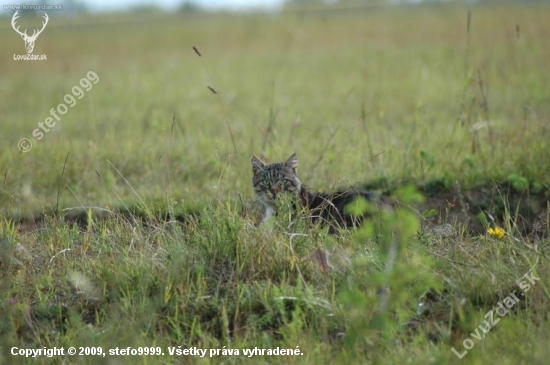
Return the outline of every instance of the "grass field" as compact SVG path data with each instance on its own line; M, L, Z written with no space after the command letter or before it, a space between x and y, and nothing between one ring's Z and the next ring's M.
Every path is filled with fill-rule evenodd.
M14 61L12 54L25 54L24 43L10 26L10 17L0 18L0 118L0 364L253 363L394 363L546 364L550 342L548 237L536 242L520 225L546 209L550 195L550 5L479 7L467 8L456 6L290 11L277 15L186 14L124 15L51 19L36 42L34 54L47 54L47 61ZM299 155L299 175L311 188L327 190L341 186L374 186L399 198L404 205L379 217L376 234L369 226L334 236L282 214L269 224L256 227L251 216L242 217L242 206L252 202L250 154L279 162L295 152ZM103 352L119 347L161 347L164 356L62 356L28 359L10 354L13 348L101 347ZM520 300L482 340L485 315L514 292ZM172 356L169 351L178 348L239 349L240 355ZM39 140L32 134L61 102L69 109ZM244 349L297 348L302 356L244 356ZM98 77L77 100L63 101L91 70ZM502 227L507 234L500 239L468 228L470 223ZM426 217L433 226L451 222L456 233L448 238L427 231ZM20 18L22 28L39 26L41 19ZM28 138L33 148L23 154L18 148L20 138ZM452 350L463 353L472 342L473 346L461 360ZM520 279L529 271L540 281ZM333 253L331 263L325 263L323 251ZM84 215L72 223L69 218L75 211Z

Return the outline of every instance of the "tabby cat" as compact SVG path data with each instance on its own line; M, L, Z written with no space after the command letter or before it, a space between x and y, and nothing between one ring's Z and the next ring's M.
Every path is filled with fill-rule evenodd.
M296 154L292 154L284 163L266 163L255 156L251 157L253 176L252 182L256 194L265 207L264 222L276 213L276 199L281 194L287 193L294 197L308 214L313 223L319 222L323 225L328 225L330 232L334 233L339 228L344 228L356 226L362 221L363 216L358 216L348 213L345 208L350 203L357 197L362 197L379 205L382 201L371 192L353 189L328 193L311 193L299 179L297 173L298 160Z

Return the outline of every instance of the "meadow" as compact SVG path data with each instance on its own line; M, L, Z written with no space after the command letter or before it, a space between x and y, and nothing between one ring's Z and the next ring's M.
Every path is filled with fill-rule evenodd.
M15 61L12 54L25 54L24 43L11 27L9 17L0 18L0 146L0 364L253 363L334 363L543 364L550 354L548 236L537 241L529 232L534 217L547 209L550 198L550 5L529 5L381 7L290 9L280 14L164 13L65 17L53 17L36 42L34 54L47 54L47 61ZM334 235L283 213L267 225L257 226L247 207L254 205L250 157L253 153L270 161L282 161L294 152L298 153L300 178L313 189L328 190L342 186L368 187L397 198L403 205L361 228ZM164 354L149 356L62 356L28 359L10 354L13 348L93 347L102 349L160 347ZM39 141L33 132L91 71L98 78ZM478 326L513 292L520 299L486 335ZM239 349L240 355L174 356L167 349ZM298 348L302 356L243 356L243 349ZM454 234L442 236L429 229L449 222ZM40 26L41 18L21 18L22 28ZM28 138L33 148L21 153L17 141ZM486 228L502 227L504 236L486 234ZM535 277L526 291L524 273Z

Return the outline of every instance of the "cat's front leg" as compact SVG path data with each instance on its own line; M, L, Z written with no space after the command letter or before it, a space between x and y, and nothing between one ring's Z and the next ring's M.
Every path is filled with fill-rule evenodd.
M268 221L269 219L270 218L275 215L275 208L269 205L265 205L266 211L265 209L264 217L263 221L264 223Z

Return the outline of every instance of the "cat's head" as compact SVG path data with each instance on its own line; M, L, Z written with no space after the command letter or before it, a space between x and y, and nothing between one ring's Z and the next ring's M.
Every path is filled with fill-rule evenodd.
M300 190L301 183L297 175L298 160L295 153L284 162L280 163L266 163L255 156L251 156L251 161L253 173L253 186L257 195L264 204L270 206L275 206L275 199L282 193L289 193L296 196Z

